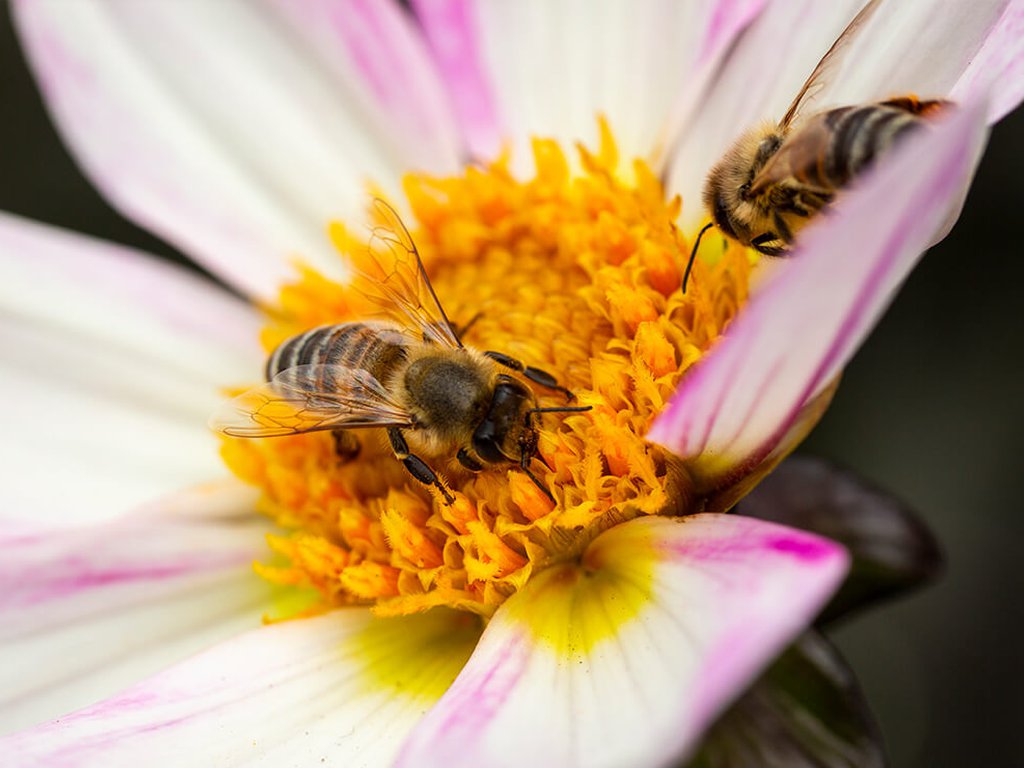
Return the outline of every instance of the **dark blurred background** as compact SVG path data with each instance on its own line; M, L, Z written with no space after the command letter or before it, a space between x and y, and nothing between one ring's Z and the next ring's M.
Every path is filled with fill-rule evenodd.
M1024 616L1019 552L1024 544L1024 505L1016 482L1024 480L1021 439L1024 428L1024 248L1017 239L1024 216L1024 109L998 124L960 221L950 236L926 256L846 374L833 406L802 450L831 458L854 469L904 498L931 524L947 551L948 571L940 583L923 592L864 615L838 631L836 637L859 676L881 722L895 767L1024 766L1024 655L1021 651ZM0 98L5 116L0 125L0 208L184 261L173 249L123 219L105 204L77 170L53 130L26 69L5 9L0 20Z

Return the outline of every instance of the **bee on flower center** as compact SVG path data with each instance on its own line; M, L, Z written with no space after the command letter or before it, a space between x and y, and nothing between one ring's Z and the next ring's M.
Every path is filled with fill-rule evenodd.
M741 136L707 175L702 199L713 220L698 235L682 282L684 291L701 236L713 225L727 236L768 256L785 255L799 230L817 213L831 203L836 194L907 135L915 131L949 105L944 100L920 100L912 95L903 95L874 103L842 106L806 115L807 99L821 89L839 65L842 54L878 8L883 0L871 0L854 18L817 65L778 124L759 125Z
M514 371L536 385L574 397L551 374L497 351L480 351L462 344L460 331L450 322L432 288L412 239L393 208L377 199L377 211L388 224L375 230L369 253L377 274L362 274L357 278L365 295L391 314L393 321L359 321L318 327L282 342L266 360L266 383L227 402L211 419L211 426L227 436L256 438L332 430L341 458L353 458L360 447L350 430L384 428L395 457L417 481L436 489L449 505L454 500L447 485L423 458L453 457L469 472L507 464L517 465L553 501L551 493L528 467L537 454L538 437L536 420L540 414L588 411L591 407L539 407L532 391L520 380L499 369ZM374 254L374 242L383 253Z

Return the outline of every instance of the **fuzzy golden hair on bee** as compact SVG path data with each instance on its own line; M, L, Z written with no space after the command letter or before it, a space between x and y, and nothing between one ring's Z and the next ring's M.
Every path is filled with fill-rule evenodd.
M716 227L726 236L748 243L771 223L771 207L765 204L765 200L751 196L749 192L754 179L785 139L777 124L767 122L748 131L735 141L728 151L709 173L703 192L703 201L706 209L710 211Z
M682 293L686 293L689 277L703 236L709 228L716 227L725 235L748 245L753 245L766 254L773 252L771 246L759 239L757 233L763 233L779 227L771 203L772 195L754 195L750 193L755 177L784 142L786 132L776 124L765 122L741 135L708 174L703 191L704 207L711 212L712 221L702 229L696 238L682 279Z
M421 428L410 430L407 436L410 447L416 452L432 458L455 450L471 442L474 427L483 419L496 384L497 372L494 363L475 350L467 348L457 349L440 348L434 345L406 345L406 358L401 367L401 375L392 376L390 388L396 400L402 404Z

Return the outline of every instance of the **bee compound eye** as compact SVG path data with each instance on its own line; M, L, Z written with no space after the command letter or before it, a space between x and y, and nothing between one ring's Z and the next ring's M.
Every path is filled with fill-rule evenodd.
M713 209L713 217L716 225L721 232L728 237L736 237L736 233L734 229L729 211L729 207L726 201L723 193L716 196Z
M781 137L773 134L763 139L758 146L757 157L758 162L762 163L776 153L781 145Z
M488 463L500 463L508 460L501 450L500 436L496 430L494 424L486 420L476 431L472 439L472 446L477 455Z

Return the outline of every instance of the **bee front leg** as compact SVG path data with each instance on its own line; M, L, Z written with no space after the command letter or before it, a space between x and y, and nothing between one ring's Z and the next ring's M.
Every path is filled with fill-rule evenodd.
M466 448L460 448L456 456L457 459L463 467L472 472L478 472L482 470L483 466L479 461L469 454Z
M544 370L530 366L525 366L522 362L503 353L495 351L485 351L484 355L501 365L517 372L522 373L525 378L543 387L561 392L567 397L567 401L575 400L575 395L568 389L559 385L556 378Z
M763 254L771 256L780 256L786 254L786 250L781 239L775 233L767 232L752 239L750 243L757 251ZM779 245L769 245L774 243L779 243Z
M395 426L386 430L395 456L415 479L424 484L434 486L442 495L447 504L454 504L454 498L432 469L419 457L410 453L408 445L400 429Z

